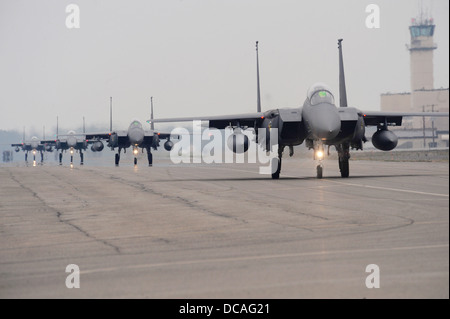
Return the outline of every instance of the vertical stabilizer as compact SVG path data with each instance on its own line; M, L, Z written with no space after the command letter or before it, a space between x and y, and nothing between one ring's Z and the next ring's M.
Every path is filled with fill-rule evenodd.
M59 132L59 128L58 124L59 126L58 115L57 117L56 120L57 118L56 131L56 139L58 139Z
M151 115L150 117L151 121L150 125L151 123L151 130L154 130L154 125L153 118L154 120L153 107L153 97L151 97Z
M259 70L259 65L258 48L258 41L256 41L256 53L257 71L257 112L261 112L261 104L260 91L260 87Z
M347 101L346 87L345 82L344 67L343 62L342 47L341 43L344 39L338 39L339 59L339 87L340 103L340 107L346 107L348 106Z
M110 97L110 132L112 132L112 97Z
M83 115L83 133L86 133L85 128L85 118Z

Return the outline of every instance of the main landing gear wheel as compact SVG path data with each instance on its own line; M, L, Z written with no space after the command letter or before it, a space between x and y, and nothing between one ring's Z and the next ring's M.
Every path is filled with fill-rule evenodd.
M281 158L278 158L276 162L274 161L272 161L272 166L277 165L277 168L275 172L273 173L272 174L272 179L279 179L281 168Z
M148 159L149 165L151 168L153 160L153 156L151 152L148 152Z
M119 165L120 155L119 154L115 154L115 165L118 166Z
M59 155L59 165L62 165L62 158L63 156L61 152Z
M320 179L323 177L323 167L320 165L318 165L317 168L317 178Z
M345 178L349 177L349 160L347 159L340 159L339 162L339 166L342 178Z

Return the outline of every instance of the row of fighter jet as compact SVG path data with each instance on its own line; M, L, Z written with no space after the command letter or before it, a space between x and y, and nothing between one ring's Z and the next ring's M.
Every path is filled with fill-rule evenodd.
M80 154L81 166L84 162L84 156L83 151L86 151L90 144L92 152L101 152L104 148L104 142L113 150L117 149L115 156L115 164L119 166L121 151L131 148L134 155L134 164L137 165L137 156L139 149L146 150L149 166L152 166L153 162L152 149L155 150L160 146L160 139L167 139L163 146L168 152L172 149L173 143L170 139L170 134L155 132L153 122L151 125L151 130L145 130L140 122L136 120L132 121L127 130L112 130L112 118L111 116L110 132L82 133L77 133L74 131L70 131L66 134L58 134L58 121L57 124L57 130L56 139L52 140L39 140L37 137L33 136L30 141L25 141L18 144L11 144L17 153L22 149L25 153L25 161L28 161L28 153L31 152L34 156L33 161L36 161L36 153L41 153L41 162L43 162L43 152L52 152L55 148L59 153L59 163L62 164L63 152L70 151L71 161L73 164L73 156L76 151ZM151 119L153 119L153 98L151 98ZM112 115L112 98L110 98L111 103L110 110Z
M365 128L369 126L376 126L377 130L371 138L372 144L378 149L385 151L393 150L397 145L398 139L394 132L388 130L389 126L401 126L403 117L425 116L435 117L439 116L449 117L448 112L378 112L374 111L364 112L357 108L348 106L344 72L342 49L342 39L338 39L339 61L339 107L336 106L334 96L328 86L322 83L315 84L308 90L306 99L303 105L297 108L280 108L261 112L261 106L259 76L258 42L256 42L257 76L257 112L253 113L220 116L188 117L161 119L150 119L151 131L145 132L138 121L134 121L126 132L112 132L96 134L86 134L80 142L70 135L65 140L61 139L54 142L48 141L40 141L44 148L54 146L61 149L70 147L74 148L78 142L85 146L89 143L93 143L92 150L99 151L104 148L101 140L108 140L108 146L120 150L116 153L115 164L119 164L121 150L131 146L136 155L138 147L146 148L150 167L152 163L151 148L156 149L159 145L159 138L168 139L164 146L166 150L171 150L173 146L169 134L155 133L153 125L157 122L171 122L192 121L196 120L209 121L209 127L219 129L231 128L235 131L231 137L233 152L244 152L248 149L249 141L247 136L242 133L242 129L253 128L256 135L256 141L267 151L272 150L273 140L277 142L278 156L272 163L272 179L278 179L280 175L283 151L287 146L291 157L294 152L294 146L305 143L308 148L314 150L314 158L317 162L317 178L322 178L323 172L323 159L326 147L334 146L338 154L338 161L341 177L349 177L349 162L351 149L362 150L364 143L368 140L365 135ZM279 139L271 139L271 131L276 131ZM257 136L260 129L266 132L265 136ZM34 146L39 145L36 140Z

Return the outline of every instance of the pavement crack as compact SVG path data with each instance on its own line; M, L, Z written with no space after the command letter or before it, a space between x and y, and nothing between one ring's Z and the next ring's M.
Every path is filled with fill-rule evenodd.
M129 183L122 179L115 176L110 176L110 178L120 183L125 184L134 188L136 188L142 191L147 192L160 197L166 199L173 201L176 201L185 205L186 206L205 213L215 216L224 218L231 219L244 223L249 223L246 220L231 216L226 214L218 213L209 209L203 207L188 199L175 195L170 195L160 192L156 191L153 189L146 186L139 182L133 183Z
M94 240L99 242L114 249L119 255L121 252L118 246L116 246L110 243L105 240L100 239L92 235L80 227L74 224L67 220L64 220L62 217L63 214L61 212L57 211L56 213L59 221L60 222L72 227L76 230L80 232L87 237Z
M101 243L105 245L114 249L117 253L121 253L120 248L104 240L98 238L90 234L86 231L80 227L62 218L62 213L56 209L49 205L35 192L26 186L21 182L17 179L15 177L10 171L8 171L12 180L16 182L20 187L29 192L46 207L51 211L55 212L59 222L64 224L70 226L85 236L93 240Z

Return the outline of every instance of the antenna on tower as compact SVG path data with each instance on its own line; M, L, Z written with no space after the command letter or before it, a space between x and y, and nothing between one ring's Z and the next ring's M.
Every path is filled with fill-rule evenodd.
M55 118L57 119L56 132L56 138L58 138L59 131L58 122L58 116Z
M151 115L150 117L151 121L150 125L151 123L151 130L154 130L154 125L153 118L154 120L153 109L153 97L151 97Z
M260 90L260 86L259 69L259 64L258 47L258 41L256 41L256 53L257 71L257 112L261 112L261 105Z

